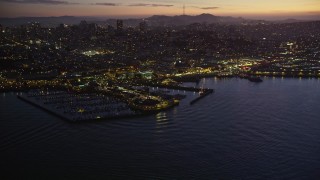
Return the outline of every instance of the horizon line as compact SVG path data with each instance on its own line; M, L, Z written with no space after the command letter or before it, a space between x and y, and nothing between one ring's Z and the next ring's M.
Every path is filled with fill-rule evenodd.
M286 20L290 19L301 20L309 20L316 21L320 20L320 15L271 15L261 14L260 16L248 14L246 15L216 15L209 13L202 13L198 14L173 14L167 15L163 14L145 15L123 15L121 16L117 15L111 16L113 15L93 15L87 16L75 15L71 15L51 16L20 16L12 17L6 16L2 17L0 16L1 19L9 19L30 18L54 18L69 17L73 17L78 18L76 17L91 18L107 18L111 19L115 18L122 19L135 19L148 18L154 16L166 16L170 17L181 16L192 16L209 15L221 17L227 17L242 18L258 20L272 20L270 19L277 20Z

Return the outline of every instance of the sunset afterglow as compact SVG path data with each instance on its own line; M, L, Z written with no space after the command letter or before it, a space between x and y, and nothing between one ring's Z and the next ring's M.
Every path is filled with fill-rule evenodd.
M161 15L181 15L183 12L183 6L185 3L185 12L189 15L194 15L203 13L207 13L224 16L239 16L255 18L268 17L281 17L316 18L320 16L320 1L316 0L281 0L283 1L273 0L266 1L262 0L253 1L247 0L234 0L224 1L220 0L216 1L192 0L172 0L163 0L159 1L151 0L144 0L136 1L126 0L112 1L98 0L94 1L82 0L78 1L74 0L0 0L1 7L0 16L5 17L36 16L96 16L119 17L142 17L156 14Z

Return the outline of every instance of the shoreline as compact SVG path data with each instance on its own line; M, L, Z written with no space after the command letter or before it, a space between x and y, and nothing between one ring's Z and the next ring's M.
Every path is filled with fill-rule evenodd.
M284 75L286 76L280 75L265 75L253 74L249 74L252 75L258 76L260 77L279 78L298 79L320 79L320 76L300 76ZM8 88L0 89L0 93L7 92L26 92L33 89L42 89L39 87L40 88L33 87L35 88ZM200 80L204 78L217 78L221 79L234 78L242 78L237 75L219 77L218 75L210 75L206 76L200 77ZM142 85L156 87L160 87L162 86L164 88L174 89L176 87L174 86L158 85L146 83ZM178 90L182 90L199 92L192 87L181 87L184 89L176 89ZM195 83L195 81L191 80L189 81L178 81L181 82L188 82ZM54 89L61 90L65 90L65 88L56 88ZM199 75L194 75L197 76Z

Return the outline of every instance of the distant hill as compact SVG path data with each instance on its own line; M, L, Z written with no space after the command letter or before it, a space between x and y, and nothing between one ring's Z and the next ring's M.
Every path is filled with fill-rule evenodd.
M236 18L237 17L223 16L217 16L210 14L203 14L194 16L188 15L170 16L160 15L156 15L143 19L135 18L137 19L123 19L125 26L137 26L140 22L145 21L151 26L174 26L187 25L195 23L220 24L238 24L245 23L249 24L266 23L270 23L271 21L257 20L253 20L245 19L240 17ZM86 17L64 16L59 17L29 17L7 18L0 18L0 24L4 26L16 26L28 23L29 22L39 22L44 26L51 27L55 27L62 23L67 24L79 24L81 20L85 20L91 23L115 25L117 19L108 19L104 17ZM284 23L301 22L301 20L289 19L288 20L278 21L272 21L274 23Z
M154 26L161 25L186 25L194 23L206 23L210 24L214 23L225 24L239 24L249 22L258 22L258 20L247 20L243 18L238 18L221 16L217 16L209 14L200 14L202 15L192 16L188 15L172 16L160 16L156 15L145 19L152 25L156 25Z

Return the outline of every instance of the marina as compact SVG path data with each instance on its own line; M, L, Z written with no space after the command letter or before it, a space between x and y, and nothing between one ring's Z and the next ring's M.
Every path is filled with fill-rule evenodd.
M104 120L120 118L140 116L155 113L169 109L175 106L179 105L179 101L185 98L185 95L173 93L169 91L161 91L152 90L149 97L142 101L141 99L131 100L126 100L123 98L117 98L110 95L95 93L81 93L62 91L51 91L33 90L26 93L22 93L17 95L18 98L43 110L47 112L70 122L78 122L98 120ZM200 96L191 101L189 105L192 105L201 99L214 92L214 89L206 89L181 87L185 90L187 89L192 90L195 92L199 92ZM160 101L149 99L151 97L160 97Z
M139 115L139 112L132 110L126 103L122 102L115 98L101 95L86 93L79 94L62 91L50 91L46 92L42 91L34 91L22 94L16 96L20 99L27 102L68 121L72 122L87 121L91 120L108 119L118 118Z

